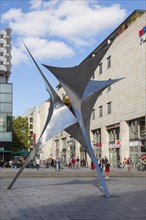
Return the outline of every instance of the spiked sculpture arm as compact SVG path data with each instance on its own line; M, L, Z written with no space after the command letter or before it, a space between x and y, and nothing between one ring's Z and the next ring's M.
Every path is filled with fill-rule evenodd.
M32 59L39 71L44 81L48 92L50 96L50 112L47 118L46 123L39 139L35 147L23 165L20 169L8 188L10 189L14 183L25 167L34 156L43 148L45 143L57 134L63 130L67 131L70 135L74 137L85 149L88 153L94 163L101 182L104 190L105 196L109 198L109 193L106 184L99 167L93 149L91 145L89 132L90 130L90 119L93 107L97 99L103 90L109 86L121 79L108 80L104 81L94 81L90 80L92 75L104 56L107 51L112 44L108 44L100 52L93 57L81 63L77 66L68 68L52 67L53 66L43 65L50 71L51 71L60 82L64 88L70 100L74 113L74 115L62 101L50 84L44 75L34 59L26 46L25 46Z

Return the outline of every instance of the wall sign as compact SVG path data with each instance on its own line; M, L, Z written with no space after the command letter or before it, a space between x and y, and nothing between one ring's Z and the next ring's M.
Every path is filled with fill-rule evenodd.
M96 143L95 146L100 147L102 147L102 143Z
M120 148L121 146L121 141L119 140L115 140L115 144L113 144L109 145L109 148Z
M139 31L140 42L141 44L145 42L146 42L146 25L140 30Z

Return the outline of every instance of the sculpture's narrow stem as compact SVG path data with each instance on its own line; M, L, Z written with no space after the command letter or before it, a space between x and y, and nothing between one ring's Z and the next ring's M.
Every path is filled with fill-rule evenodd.
M18 172L8 187L8 189L12 189L11 188L15 182L22 172L27 165L33 158L35 155L35 149L32 150L34 151L31 151L30 155L28 157L25 161L22 166L19 170Z
M92 147L91 144L88 134L85 128L84 123L82 119L82 117L79 122L83 136L84 136L85 142L87 144L89 153L90 153L90 156L96 168L96 171L99 177L99 178L104 190L104 194L106 198L107 196L107 198L111 196L110 195L108 189L106 185L106 183L101 171L99 166L98 163L98 162Z

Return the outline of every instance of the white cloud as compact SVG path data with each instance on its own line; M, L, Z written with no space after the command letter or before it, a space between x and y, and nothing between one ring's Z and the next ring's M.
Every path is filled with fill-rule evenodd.
M36 38L26 38L20 39L20 37L17 41L17 47L14 46L12 50L12 64L15 65L19 65L23 60L23 63L28 61L28 54L23 43L24 42L26 46L27 46L34 57L36 59L40 61L42 61L55 58L53 59L68 58L74 56L74 52L73 49L64 44L64 42L54 41L47 41L46 39Z
M14 46L13 46L11 54L12 54L12 58L11 63L17 65L19 65L22 61L25 62L27 61L27 57L23 50L21 50L21 49Z
M33 9L39 9L43 3L42 0L36 0L38 1L34 0L31 0L30 3L30 8Z
M30 50L35 57L36 58L40 60L55 58L70 57L71 57L75 54L74 53L73 49L64 44L64 42L58 41L47 41L46 39L34 38L25 38L23 40L26 45Z
M2 21L8 22L10 27L15 35L23 38L27 38L28 43L31 47L37 56L47 57L52 58L60 58L66 56L73 56L74 54L73 49L68 45L75 46L80 46L91 45L100 34L106 30L116 27L124 19L126 15L126 11L120 7L117 3L110 6L102 6L96 1L92 1L88 0L84 1L75 1L69 0L63 1L55 0L49 1L37 0L30 0L30 10L27 12L23 12L22 9L11 9L6 13L2 15Z
M112 27L122 21L125 15L125 10L121 9L119 5L115 4L109 7L102 7L98 5L93 1L92 6L90 1L50 1L47 3L40 0L38 1L35 0L31 1L32 9L37 8L37 10L33 10L24 14L20 9L12 9L2 16L2 20L7 20L10 24L11 28L18 34L26 36L32 36L36 37L43 36L49 36L62 37L70 40L74 43L76 43L77 38L80 38L80 42L96 35L101 31ZM42 4L53 6L51 7L43 9L41 8Z

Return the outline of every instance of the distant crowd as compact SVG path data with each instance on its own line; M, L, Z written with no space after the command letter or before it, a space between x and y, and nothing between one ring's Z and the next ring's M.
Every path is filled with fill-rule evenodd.
M57 171L63 170L65 166L74 170L78 170L81 168L79 167L88 168L89 166L91 167L91 170L95 170L95 166L92 160L91 163L92 164L89 165L87 160L83 158L81 161L78 155L76 159L75 156L71 156L69 159L68 163L65 162L63 157L57 157L56 160L55 160L51 158L41 161L39 157L34 158L34 160L31 160L26 167L29 168L35 168L38 170L41 168L45 168L54 167L56 170ZM9 160L10 161L0 161L0 167L5 168L21 168L26 158L21 157L17 157L17 158ZM121 162L117 163L117 167L125 170L130 171L133 165L133 162L131 158L129 157L124 159L122 163ZM106 156L104 157L106 158L97 158L97 161L101 172L106 170L106 168L110 169L110 164ZM136 168L138 171L142 171L146 170L146 154L145 157L139 157L138 161L136 165Z

